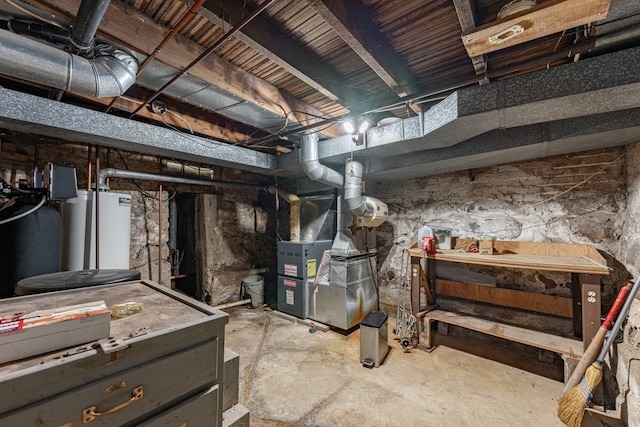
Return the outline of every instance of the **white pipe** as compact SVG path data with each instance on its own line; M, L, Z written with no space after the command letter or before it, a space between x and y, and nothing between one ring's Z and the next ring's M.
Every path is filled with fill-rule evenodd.
M84 58L64 51L57 48L5 30L0 30L0 73L40 84L97 98L118 96L123 94L135 81L138 65L135 59L125 52L109 45L98 45L95 50L96 57L92 59Z
M97 184L99 189L105 187L106 183L106 178L111 177L115 177L129 179L134 179L151 181L177 183L184 184L210 186L226 187L253 190L265 190L264 186L253 184L208 180L196 179L165 175L134 171L109 168L105 168L100 170Z

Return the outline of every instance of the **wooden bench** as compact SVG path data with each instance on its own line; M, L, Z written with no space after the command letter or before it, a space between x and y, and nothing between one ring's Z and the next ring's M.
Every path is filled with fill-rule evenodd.
M439 249L437 254L426 254L414 244L409 249L411 260L411 299L412 311L415 316L422 310L420 306L420 290L424 286L430 304L435 305L439 295L464 299L573 319L575 337L582 337L582 354L599 329L601 321L601 303L600 276L610 274L605 259L590 245L538 242L525 242L494 240L493 255L485 255L454 250ZM502 268L567 272L571 274L571 298L542 294L499 287L488 287L437 279L436 275L437 261L489 266ZM427 283L423 283L421 259L425 259Z
M457 326L520 343L557 353L562 357L564 364L564 381L568 379L573 369L583 354L583 346L582 341L524 328L501 323L491 320L465 314L435 309L417 313L419 345L429 350L433 348L433 333L431 329L431 322L436 321Z

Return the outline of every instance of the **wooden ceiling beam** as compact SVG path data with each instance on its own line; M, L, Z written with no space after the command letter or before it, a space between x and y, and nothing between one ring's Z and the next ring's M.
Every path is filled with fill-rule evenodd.
M476 18L474 9L471 0L453 0L454 6L459 20L462 34L477 28L476 27ZM480 75L486 73L487 66L486 65L486 58L484 54L470 57L475 70L476 74ZM490 82L486 78L480 82L481 84Z
M463 33L462 39L469 56L471 57L499 50L529 41L601 20L607 16L611 0L550 0L535 7L497 20Z
M400 58L368 16L364 13L365 8L358 0L351 0L347 2L340 0L308 0L309 5L329 24L350 47L385 83L391 89L400 97L415 93L420 93L420 89L416 83L416 78L406 65L404 60Z
M322 63L313 55L288 39L264 18L259 15L245 26L235 37L288 72L328 98L343 105L349 105L355 102L358 92L351 87L343 84L344 79L333 70ZM198 13L220 28L225 28L241 20L245 11L242 2L223 0L207 0ZM189 1L181 0L187 6ZM222 19L219 15L224 15L227 20Z
M327 116L324 112L299 100L251 74L244 71L218 56L210 54L190 70L189 74L252 104L282 117L284 112L295 112L288 115L290 120L304 126L315 122L314 116ZM151 54L170 30L155 23L139 12L121 1L112 0L99 29L99 34L120 44L146 55ZM192 42L181 35L176 35L156 56L157 60L178 70L182 69L203 52L205 48ZM27 0L26 2L39 8L51 11L70 20L74 18L81 0ZM340 136L340 132L335 129L328 129L322 132L329 138Z

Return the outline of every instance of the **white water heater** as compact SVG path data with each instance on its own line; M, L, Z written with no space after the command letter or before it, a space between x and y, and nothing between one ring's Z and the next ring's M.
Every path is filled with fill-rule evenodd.
M61 216L62 222L60 267L62 271L68 271L92 269L96 269L96 244L95 191L78 191L78 197L68 200L61 204ZM99 197L99 243L99 269L129 269L131 214L131 195L108 192L100 192Z

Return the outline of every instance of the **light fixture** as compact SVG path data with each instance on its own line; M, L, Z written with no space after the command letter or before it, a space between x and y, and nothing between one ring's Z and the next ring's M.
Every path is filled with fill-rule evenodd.
M372 124L370 120L366 118L361 118L360 122L359 123L358 132L359 134L363 134L371 125Z
M350 134L354 134L355 130L355 128L354 123L352 119L346 119L342 124L343 127L346 132Z

